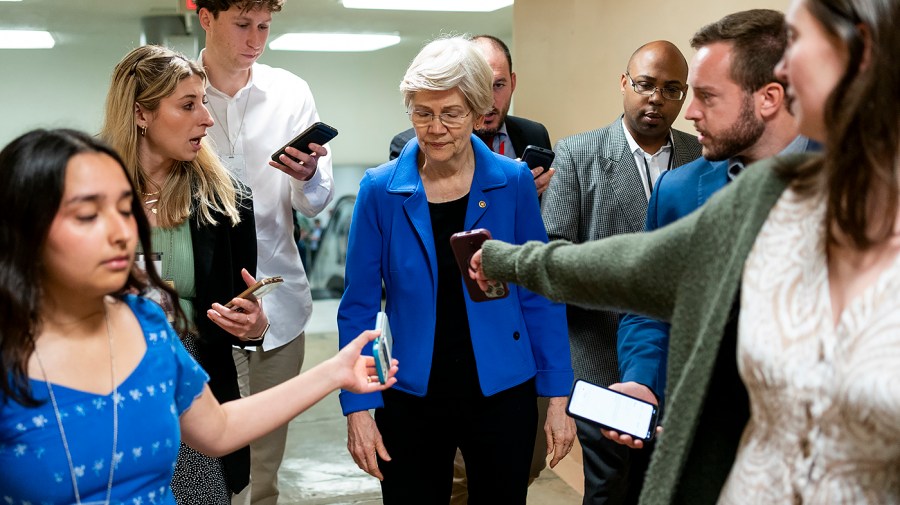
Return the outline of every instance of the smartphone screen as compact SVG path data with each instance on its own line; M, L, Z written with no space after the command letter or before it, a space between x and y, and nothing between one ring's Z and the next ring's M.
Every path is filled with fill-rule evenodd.
M632 397L579 379L575 384L569 402L568 410L571 415L592 421L619 432L628 434L643 440L651 440L656 430L658 408L652 404Z
M378 312L376 316L376 329L381 331L381 335L374 340L373 345L373 355L375 362L377 375L380 383L385 384L388 378L391 362L392 337L386 313L382 312Z

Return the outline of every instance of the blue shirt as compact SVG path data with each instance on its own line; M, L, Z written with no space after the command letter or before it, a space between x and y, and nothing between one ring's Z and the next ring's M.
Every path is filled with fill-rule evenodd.
M112 406L117 404L119 428L111 502L132 505L174 505L175 501L169 488L180 443L179 417L202 392L209 376L186 351L158 305L142 298L127 295L124 300L133 311L142 328L147 346L146 352L135 370L118 385L118 396L93 394L53 384L53 388L68 442L82 502L105 500L112 452ZM0 405L0 503L14 505L73 504L75 500L70 471L54 411L45 381L30 379L32 395L43 404L35 408L27 408L9 399Z

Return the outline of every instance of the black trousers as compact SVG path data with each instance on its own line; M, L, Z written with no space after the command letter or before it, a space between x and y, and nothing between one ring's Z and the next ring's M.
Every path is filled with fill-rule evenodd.
M383 392L384 408L375 410L375 419L392 461L377 460L385 479L381 482L384 505L446 505L450 500L455 452L459 447L465 461L470 505L489 504L525 504L537 421L536 395L533 380L488 397L462 398L446 398L418 397L394 390Z
M603 437L598 424L583 420L575 419L579 442L582 446L585 486L583 505L630 505L637 504L654 442L650 443L642 449L632 449Z

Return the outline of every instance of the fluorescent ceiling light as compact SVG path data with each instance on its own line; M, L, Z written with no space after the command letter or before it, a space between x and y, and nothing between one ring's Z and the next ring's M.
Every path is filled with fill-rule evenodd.
M435 11L472 12L491 12L512 5L515 0L342 0L344 8L363 9L396 10Z
M286 33L273 40L269 45L270 49L277 50L327 52L358 52L373 51L398 44L402 38L396 34L364 34L342 33Z
M55 41L49 32L45 31L11 30L0 30L0 49L32 49L51 48L55 46Z

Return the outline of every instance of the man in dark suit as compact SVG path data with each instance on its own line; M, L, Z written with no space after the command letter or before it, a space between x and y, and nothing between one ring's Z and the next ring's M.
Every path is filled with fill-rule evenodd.
M511 55L507 46L503 41L490 35L478 35L472 39L486 58L494 74L493 83L494 104L492 109L485 117L484 128L475 131L476 136L482 139L493 151L514 159L520 157L525 148L530 145L551 149L551 143L547 129L540 123L523 118L508 115L512 97L516 84L516 75L512 70ZM406 144L416 136L412 128L396 135L390 143L390 160L395 159ZM531 171L537 177L535 181L540 196L547 188L554 172L552 168L540 175L544 167L537 167Z
M620 89L624 99L624 114L606 127L561 139L555 148L557 173L543 197L542 212L549 238L581 243L619 234L642 231L652 185L661 173L695 159L701 152L695 136L670 128L682 108L687 87L688 66L684 57L675 45L666 41L655 41L644 45L633 54L620 78ZM631 463L632 451L603 437L598 424L575 420L584 460L585 504L626 503L630 472L640 481L646 464L641 461ZM616 332L619 317L616 313L569 305L567 311L569 334L575 377L605 386L619 382L616 354ZM645 453L634 453L637 460Z
M776 155L818 149L819 145L799 135L783 85L776 79L774 70L784 51L786 43L783 14L777 11L758 9L731 14L699 30L692 38L691 45L697 52L691 63L689 83L695 95L686 112L686 119L692 120L700 136L703 157L660 177L655 186L649 204L645 226L648 231L664 226L683 217L704 204L710 196L736 177L747 164ZM610 387L654 403L663 404L665 390L669 324L636 315L625 315L618 328L618 351L621 382ZM641 448L643 444L626 435L604 432L608 438L634 448Z
M520 156L529 144L550 149L551 144L547 128L540 123L523 118L508 115L512 97L516 84L516 75L512 70L511 55L507 45L499 39L490 35L478 35L472 39L487 61L493 72L493 91L494 101L492 110L486 115L483 128L474 132L482 140L495 152L514 159ZM458 450L454 465L454 479L450 505L464 505L468 498L464 462ZM546 434L539 427L536 437L529 483L534 481L546 466L547 446ZM415 129L410 129L396 135L391 141L390 150L390 160L396 159L408 142L415 138ZM531 171L536 177L535 182L539 196L547 188L555 170L549 166L547 172L541 167L537 167ZM544 426L547 407L547 398L538 398L538 427Z

